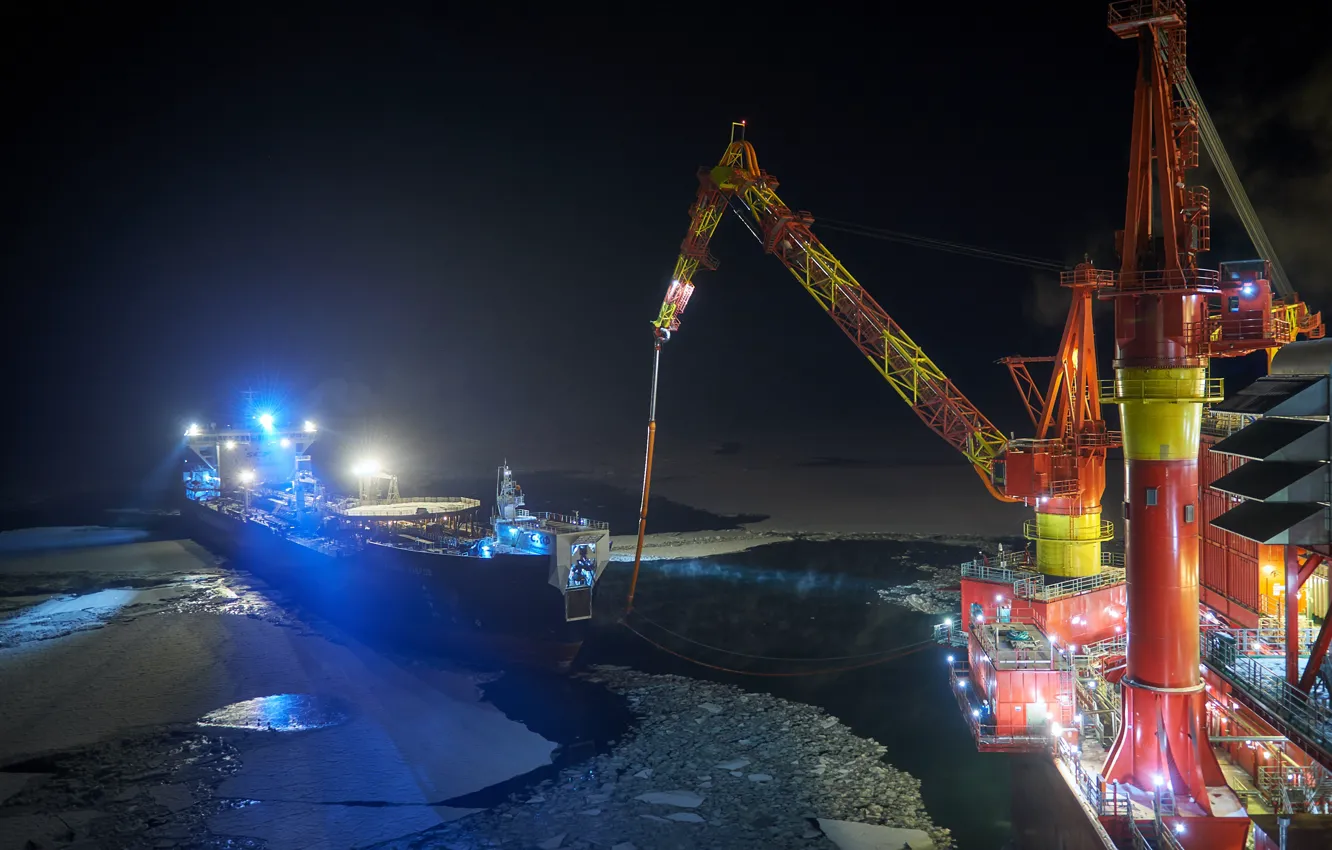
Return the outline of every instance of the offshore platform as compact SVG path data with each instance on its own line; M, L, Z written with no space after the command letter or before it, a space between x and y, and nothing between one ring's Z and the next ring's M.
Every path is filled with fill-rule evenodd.
M947 678L979 750L1021 754L1027 798L1040 825L1021 834L1022 847L1222 849L1332 847L1332 675L1327 558L1332 558L1332 350L1320 317L1299 300L1262 229L1186 66L1185 0L1121 0L1109 5L1108 28L1139 48L1124 225L1117 233L1118 270L1084 263L1060 275L1072 298L1059 349L1053 356L1004 358L1032 420L1032 437L1008 437L975 407L813 233L813 215L785 206L738 122L719 164L698 170L699 189L672 278L654 326L654 362L635 576L642 551L652 473L660 351L680 325L699 271L717 268L708 243L728 209L738 214L925 424L965 455L992 496L1033 510L1022 529L1031 547L961 565L961 611L935 628L936 640L950 647ZM1186 181L1205 148L1262 259L1199 266L1210 246L1210 192ZM1208 368L1213 359L1265 355L1270 375L1228 399ZM1124 550L1114 550L1115 528L1102 516L1108 454L1122 448L1125 457ZM1091 306L1098 298L1114 304L1114 378L1099 377ZM1107 426L1102 404L1119 407L1119 430ZM1037 381L1029 365L1049 364L1049 380Z

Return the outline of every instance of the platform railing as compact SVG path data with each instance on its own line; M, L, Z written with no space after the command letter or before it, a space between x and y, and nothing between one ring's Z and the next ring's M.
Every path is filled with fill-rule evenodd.
M971 677L968 662L957 661L949 664L950 686L954 693L964 718L979 749L993 751L1020 752L1049 752L1054 738L1048 734L1041 734L1024 726L995 725L984 722L980 701L981 697Z
M1032 554L1024 549L1015 551L1003 553L993 558L983 560L979 559L962 563L960 567L962 577L1011 584L1033 573L1028 568L1032 563Z
M1271 670L1255 657L1237 652L1238 641L1225 638L1232 630L1216 627L1204 628L1202 644L1202 659L1213 671L1232 684L1243 697L1255 704L1272 724L1289 737L1297 737L1318 748L1325 758L1332 758L1332 710L1327 703L1305 694L1285 680L1284 676Z
M1181 269L1159 269L1122 273L1118 276L1117 289L1122 292L1197 291L1219 291L1220 275L1217 270L1179 268Z
M1248 414L1221 412L1213 410L1205 410L1202 417L1201 428L1203 434L1218 437L1226 437L1257 421L1257 416Z
M1185 17L1185 8L1183 0L1116 0L1109 5L1108 22L1112 28L1118 25L1127 25L1140 21L1162 17L1177 17L1183 21Z
M1178 403L1183 402L1212 403L1223 400L1223 378L1138 379L1104 379L1100 385L1101 399L1106 402Z
M1106 787L1102 775L1089 773L1082 765L1080 752L1060 736L1055 742L1055 756L1064 763L1075 779L1075 783L1085 802L1101 817L1128 817L1131 812L1131 801L1127 795L1122 796L1117 793L1103 793L1102 789ZM1107 791L1115 792L1112 785Z
M1325 810L1332 805L1332 773L1317 763L1305 766L1285 765L1259 765L1255 782L1270 806L1289 798L1289 790L1296 789L1302 793L1306 808L1311 811Z
M1121 655L1126 652L1127 644L1127 635L1120 634L1098 641L1083 645L1078 657L1100 657L1108 655Z
M1014 594L1018 597L1043 602L1054 601L1098 589L1107 586L1125 583L1126 571L1121 567L1103 566L1102 571L1096 574L1047 583L1047 577L1042 574L1020 580L1014 584Z
M1153 798L1153 817L1142 824L1134 819L1131 798L1126 794L1121 795L1117 784L1107 783L1101 774L1091 774L1082 767L1080 752L1061 737L1055 745L1055 757L1063 762L1072 775L1079 794L1100 818L1114 818L1126 823L1133 847L1137 850L1184 850L1170 826L1162 820L1162 816L1176 813L1172 796L1156 792Z
M575 526L596 529L609 529L609 523L575 515L570 515L552 512L532 512L522 509L516 511L518 518L533 518Z
M1220 630L1234 638L1236 651L1240 655L1259 657L1285 656L1285 633L1284 624L1277 626L1260 624L1258 629L1227 628ZM1306 627L1298 630L1297 639L1297 647L1306 647L1314 641L1318 632L1318 628Z
M936 624L933 628L932 635L933 641L941 645L956 647L968 647L966 631L950 618L947 622Z

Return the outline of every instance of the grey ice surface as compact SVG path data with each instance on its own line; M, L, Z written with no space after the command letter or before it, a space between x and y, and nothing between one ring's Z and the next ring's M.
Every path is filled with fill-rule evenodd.
M60 536L48 530L23 542L24 552L0 557L0 589L15 591L27 602L0 610L0 766L55 754L67 762L66 772L37 790L0 772L0 844L80 839L128 821L116 813L137 806L162 820L145 841L200 841L196 828L273 848L352 847L416 832L468 813L429 804L467 794L549 763L554 745L481 701L476 676L396 660L334 633L335 641L275 606L266 588L218 564L197 546L180 540L86 547L91 531L79 531L73 548L53 550ZM301 731L232 730L196 725L203 715L233 704L276 694L336 700L346 720ZM227 769L208 774L194 758L181 759L182 740L206 755L199 758ZM116 751L115 740L167 727L173 730Z

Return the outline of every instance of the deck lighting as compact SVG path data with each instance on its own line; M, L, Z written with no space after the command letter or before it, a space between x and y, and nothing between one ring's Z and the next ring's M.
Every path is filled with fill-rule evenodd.
M1158 787L1162 786L1164 783L1164 779L1161 774L1156 774L1153 779L1154 785Z
M1057 721L1053 721L1051 724L1050 729L1052 736L1057 737L1061 736L1063 734L1064 730L1061 724Z
M272 431L275 419L271 413L264 413L259 415L258 420L261 426L266 430Z
M234 450L236 445L235 440L227 440L224 447L228 450Z
M197 436L201 434L201 428L196 424L190 424L185 432L185 436Z
M353 467L353 473L360 477L370 477L379 473L381 467L378 461L374 460L362 460Z
M943 621L943 625L947 628L951 628L952 624L951 618L947 618Z
M950 664L954 663L954 657L953 655L949 655L948 657L947 655L947 662Z
M1074 718L1075 723L1080 726L1083 722L1083 715L1077 713Z
M289 447L291 443L290 439L284 437L280 441L280 446L284 448Z
M307 433L313 433L317 430L314 422L307 419L304 423L303 430Z
M240 472L239 477L242 483L247 484L251 484L255 478L255 473L250 470Z

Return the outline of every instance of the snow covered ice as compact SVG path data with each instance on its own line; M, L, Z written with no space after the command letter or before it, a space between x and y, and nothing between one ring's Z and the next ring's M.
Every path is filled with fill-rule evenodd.
M188 843L221 836L241 847L260 839L268 848L352 847L408 835L466 814L469 810L434 805L548 765L555 745L481 701L475 676L400 662L320 625L320 634L274 605L266 588L216 564L214 558L188 541L138 542L107 546L62 547L60 534L44 529L0 559L0 587L11 592L0 621L0 769L0 812L0 848L85 842L87 848L142 829L147 840ZM243 722L214 727L219 709L250 717L235 704L284 695L293 698L285 704L249 704L270 717L316 708L325 719L302 731L276 731Z

